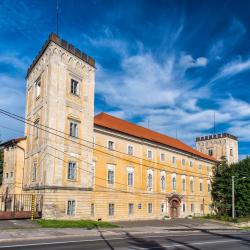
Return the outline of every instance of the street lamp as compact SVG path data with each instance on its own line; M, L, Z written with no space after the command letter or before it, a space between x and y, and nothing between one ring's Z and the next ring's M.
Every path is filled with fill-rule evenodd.
M232 219L236 218L235 217L235 197L234 184L234 180L235 176L232 176ZM246 177L242 177L241 179L240 177L240 181L242 179L246 179Z

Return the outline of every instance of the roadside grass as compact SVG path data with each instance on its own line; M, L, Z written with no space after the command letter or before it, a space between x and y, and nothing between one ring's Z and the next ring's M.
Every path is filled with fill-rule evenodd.
M226 216L210 215L206 215L204 216L195 217L193 218L200 219L210 219L222 221L227 222L232 222L237 223L246 222L250 221L250 216L242 217L238 217L234 219L231 218L233 217Z
M120 226L107 222L100 221L86 220L48 220L41 219L36 221L41 227L46 228L85 228L89 229L98 228L115 228Z

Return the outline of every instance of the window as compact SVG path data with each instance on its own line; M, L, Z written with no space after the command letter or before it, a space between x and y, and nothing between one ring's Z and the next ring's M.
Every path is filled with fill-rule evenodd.
M110 150L114 150L114 142L109 140L108 143L108 149Z
M37 162L35 162L37 161L33 162L33 166L32 177L32 181L35 181L37 177Z
M184 212L186 211L186 207L184 203L182 206L183 213Z
M8 173L6 173L6 179L8 179Z
M190 192L193 193L194 191L194 181L193 177L190 177Z
M184 176L182 176L182 192L185 192L186 190L186 177Z
M212 192L211 191L211 184L209 180L207 184L208 189L208 193Z
M109 211L108 209L109 216L114 216L115 208L114 204L113 203L109 203L108 207Z
M162 162L165 161L165 154L163 153L160 154L160 159Z
M128 210L129 215L132 215L134 212L134 204L133 203L129 203L128 209L129 211Z
M71 80L71 94L75 95L79 95L79 84L76 80L72 79Z
M213 149L208 149L208 154L209 156L213 156Z
M210 172L211 170L210 166L207 166L207 172Z
M74 121L70 121L70 133L69 133L71 137L76 137L77 139L78 135L78 122Z
M75 215L75 207L76 203L75 200L68 200L67 207L67 215L71 215L69 216Z
M200 179L199 184L199 189L201 193L203 190L203 183L202 179Z
M38 79L35 84L35 86L36 98L38 98L40 96L41 92L41 79Z
M191 211L193 214L194 210L194 204L191 204Z
M165 211L165 203L162 203L161 206L161 213L164 213Z
M161 174L161 190L164 191L165 191L166 187L166 176L164 171L162 171Z
M182 166L185 166L186 164L186 160L184 159L182 159Z
M138 209L142 209L142 204L140 202L138 205Z
M148 203L148 213L152 213L153 211L153 207L152 203Z
M108 169L108 183L109 185L113 185L114 183L114 171L113 167L109 166Z
M147 177L147 187L148 191L152 191L153 187L153 171L152 170L148 170Z
M75 162L68 162L67 176L68 180L76 180L77 168L77 163Z
M132 145L128 145L127 151L128 155L133 155L133 146Z
M34 136L35 140L37 140L39 135L39 119L37 119L34 123Z
M132 168L127 168L127 173L128 181L128 185L129 187L133 187L134 183L134 169Z
M198 166L199 171L202 171L202 165L200 163Z
M13 177L13 172L12 173L11 171L10 176Z
M230 148L230 156L233 156L233 150L234 149Z
M172 158L172 163L175 164L176 164L176 157L174 155Z
M94 216L95 214L95 207L94 203L91 203L91 216Z
M147 154L147 158L150 159L154 158L153 157L153 153L152 150L148 150Z
M193 167L193 163L190 159L189 165L191 169Z
M173 174L172 177L172 190L175 191L176 189L176 174Z

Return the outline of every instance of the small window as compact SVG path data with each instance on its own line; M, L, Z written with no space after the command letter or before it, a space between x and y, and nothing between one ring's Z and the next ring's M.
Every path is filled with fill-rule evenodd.
M138 205L138 209L142 209L142 204L140 202Z
M161 213L164 213L165 211L165 203L162 203L161 206Z
M199 164L198 167L199 171L202 171L202 164Z
M213 156L213 149L208 149L208 154L209 156Z
M153 154L152 150L148 150L147 155L148 160L149 159L153 159Z
M163 163L165 160L165 155L166 154L162 153L160 155L160 159Z
M71 94L75 95L79 95L79 85L78 81L77 81L73 79L71 79Z
M128 145L127 151L128 155L133 155L133 146L132 145Z
M13 172L11 172L10 176L13 177Z
M184 203L182 206L183 213L184 212L186 211L186 207Z
M150 215L153 211L153 207L152 203L148 203L148 213L150 213Z
M110 140L108 142L108 149L110 150L114 150L115 149L114 145L115 146L114 142Z
M193 162L190 160L189 164L190 168L193 168Z
M114 169L110 168L108 170L108 183L109 185L113 185L114 183Z
M74 214L75 216L75 200L68 200L67 207L67 215L73 216Z
M130 216L131 215L134 213L134 204L133 203L129 203L128 211L129 210L128 212Z
M233 150L234 149L230 148L230 156L233 156Z
M40 97L41 91L41 79L38 79L35 84L35 86L36 98Z
M191 204L191 211L193 214L194 210L194 204Z
M68 172L67 177L68 175L68 180L76 180L77 170L77 163L75 162L68 162Z
M91 216L93 217L95 214L95 207L94 203L91 203Z
M7 172L6 175L6 179L8 179L9 174Z
M37 161L33 162L32 178L32 181L36 181L37 175L37 162L35 162Z
M76 137L77 139L78 135L78 122L74 121L70 121L70 133L69 133L71 137Z
M128 185L129 187L133 187L134 183L134 171L132 169L128 169L127 173L128 181Z
M201 179L200 180L199 187L201 193L203 190L203 183Z
M109 216L114 216L115 211L115 207L114 203L109 203L108 207L109 211L108 209Z
M172 158L172 163L175 164L176 164L176 157L174 155Z
M34 123L34 136L35 140L37 140L39 135L39 119L37 119Z
M186 160L184 159L182 159L182 166L185 166L186 164Z

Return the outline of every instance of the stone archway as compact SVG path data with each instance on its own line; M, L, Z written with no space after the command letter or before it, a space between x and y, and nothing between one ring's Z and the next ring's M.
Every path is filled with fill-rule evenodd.
M170 197L169 198L169 205L170 211L169 209L169 214L171 218L178 218L180 215L181 199L180 195L174 194Z

